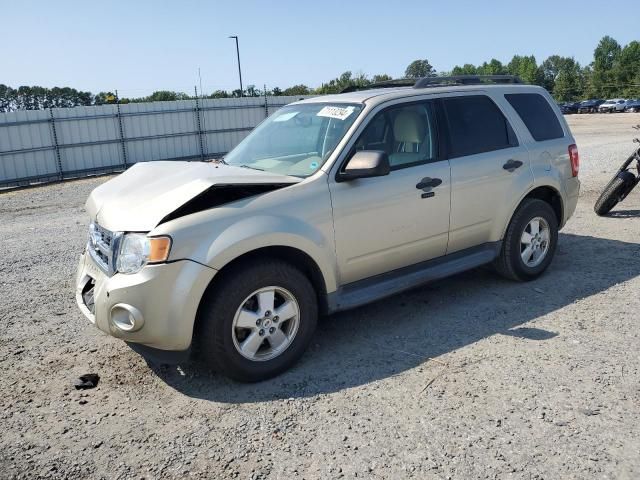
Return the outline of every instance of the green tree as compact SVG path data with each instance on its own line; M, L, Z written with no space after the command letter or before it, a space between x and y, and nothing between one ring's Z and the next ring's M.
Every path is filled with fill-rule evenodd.
M581 98L585 93L586 78L590 73L582 68L578 62L572 57L564 57L557 55L551 55L540 65L541 85L554 95L555 98L560 101L567 101Z
M594 51L594 60L592 64L592 74L590 77L590 85L589 92L595 96L604 98L614 96L618 91L616 84L616 77L614 69L622 49L618 42L609 36L605 36L600 41Z
M555 98L560 101L566 101L573 100L582 96L584 89L584 79L583 70L578 62L574 58L564 57L560 63L560 67L554 81L554 87L552 92Z
M372 83L379 83L392 80L392 76L385 74L377 74L372 76Z
M613 65L613 78L615 83L620 86L615 96L632 97L640 96L640 42L636 41L632 41L621 50Z
M593 65L594 71L604 71L611 70L616 60L621 52L621 46L616 40L609 36L605 36L600 41L594 52L594 60Z
M541 66L542 76L542 85L549 91L553 91L555 85L555 81L561 69L565 58L558 55L552 55L542 62Z
M227 91L223 90L216 90L206 97L211 99L220 98L228 98L230 95Z
M314 92L318 94L328 94L339 93L343 90L351 86L364 87L372 83L368 79L365 74L361 73L354 77L351 71L344 72L338 77L324 84Z
M307 95L311 94L311 89L305 85L301 84L297 85L295 85L286 89L282 91L282 95L287 96L294 96Z
M451 74L454 75L476 75L478 74L478 70L474 65L470 64L465 64L461 67L460 66L456 66L452 69Z
M12 88L4 84L0 84L0 112L9 112L15 110L15 101L16 91Z
M501 62L494 58L489 63L485 62L477 68L477 73L480 75L503 75L507 73L507 70Z
M506 68L510 74L519 76L525 83L537 85L541 85L543 82L543 76L542 71L538 66L534 55L524 56L515 55L509 63Z
M419 59L413 61L407 66L404 74L405 78L416 78L429 77L436 76L436 71L427 59Z
M116 95L112 92L100 92L94 96L93 104L96 105L112 104L116 102ZM137 101L144 101L144 99L137 99Z
M250 97L256 97L261 95L261 94L260 90L256 89L256 85L248 85L245 91L245 96Z
M144 101L150 102L159 101L165 101L188 100L190 97L186 93L163 90L153 92L149 97L145 97Z

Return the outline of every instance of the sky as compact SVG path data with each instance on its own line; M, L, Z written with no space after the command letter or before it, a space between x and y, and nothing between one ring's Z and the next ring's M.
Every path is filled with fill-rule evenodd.
M552 54L575 57L582 65L590 62L597 43L605 35L612 35L621 45L640 38L637 3L630 0L586 1L539 0L535 2L490 1L371 0L367 1L331 0L204 1L114 0L108 2L59 0L0 0L0 82L15 87L22 85L65 86L93 92L118 90L120 97L143 96L160 89L190 92L201 81L205 94L217 89L231 90L239 87L235 43L228 36L239 35L243 84L270 88L304 84L314 88L348 70L370 74L386 73L398 79L412 60L426 58L440 72L465 63L479 64L494 57L506 63L514 54L535 55L539 63Z

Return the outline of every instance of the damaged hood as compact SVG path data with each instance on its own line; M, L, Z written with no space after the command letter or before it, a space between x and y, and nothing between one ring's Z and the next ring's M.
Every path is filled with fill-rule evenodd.
M112 231L150 231L164 219L193 199L207 192L214 186L246 186L273 185L284 186L300 182L300 178L274 174L261 171L215 163L202 162L155 161L136 164L121 174L93 190L86 203L86 208L92 219L96 219L99 224Z

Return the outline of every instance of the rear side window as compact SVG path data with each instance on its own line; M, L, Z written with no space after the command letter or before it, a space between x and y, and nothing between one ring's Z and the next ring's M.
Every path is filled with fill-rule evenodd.
M516 94L506 94L505 97L521 118L525 124L532 136L537 141L542 141L564 137L564 133L556 115L545 98L542 95L533 93L520 93Z
M509 123L500 110L491 99L483 95L469 96L445 98L443 102L450 140L449 151L450 158L476 154L517 146L517 140Z

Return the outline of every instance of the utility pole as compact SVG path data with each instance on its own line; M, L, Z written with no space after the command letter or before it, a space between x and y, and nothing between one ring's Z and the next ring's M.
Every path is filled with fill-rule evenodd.
M243 94L243 90L242 79L241 70L240 59L239 50L238 37L239 36L235 35L234 36L230 36L227 38L235 39L237 55L238 67L239 76L240 88L240 95L242 98Z

